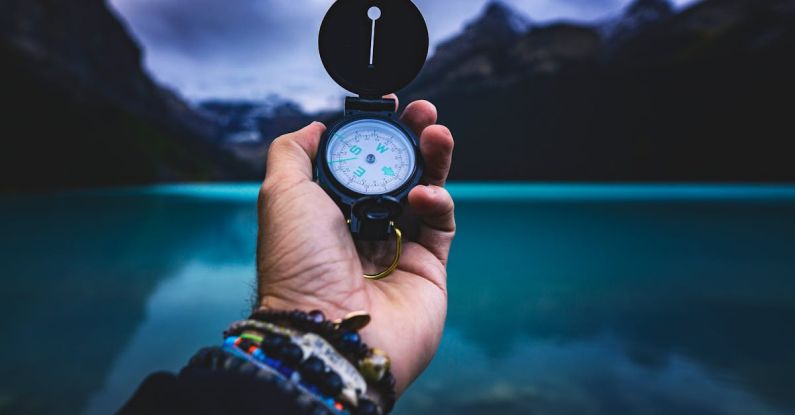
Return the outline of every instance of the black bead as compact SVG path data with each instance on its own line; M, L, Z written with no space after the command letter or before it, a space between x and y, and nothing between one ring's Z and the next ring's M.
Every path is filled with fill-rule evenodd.
M379 411L378 406L373 402L367 399L362 399L358 400L358 405L355 411L355 415L377 415Z
M325 316L322 311L318 310L314 310L309 313L308 314L308 318L313 322L317 324L322 324L325 320Z
M303 350L298 345L291 343L284 345L278 353L278 357L287 365L290 367L294 367L303 360Z
M318 388L327 396L335 397L340 394L343 388L343 381L341 377L336 373L332 371L328 371L323 375L323 379Z
M387 389L391 389L390 390L395 388L396 380L391 372L387 372L383 378L381 379L380 384L384 385Z
M369 349L367 345L363 343L360 343L358 347L355 353L356 353L356 360L360 360L368 355L369 351Z
M276 353L287 344L291 344L290 340L286 336L274 334L269 334L263 339L262 346L266 353L278 354Z
M243 338L245 339L241 339L237 346L240 349L246 351L253 346L255 346L255 344L252 340Z
M280 347L290 342L289 338L286 336L274 334L267 336L267 342L271 345L275 347Z
M304 361L299 365L298 369L301 374L303 378L312 383L317 383L322 380L322 377L325 371L325 363L320 359L316 357L312 356Z
M393 376L391 372L386 372L386 375L384 375L384 384L390 389L395 389L395 376Z

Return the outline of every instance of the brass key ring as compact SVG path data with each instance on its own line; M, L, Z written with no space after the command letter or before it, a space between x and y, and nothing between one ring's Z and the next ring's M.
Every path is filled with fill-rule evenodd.
M377 274L372 275L364 274L363 277L369 280L380 280L385 278L392 274L397 268L401 257L402 251L402 234L400 230L394 224L394 222L390 222L390 226L393 228L396 238L396 250L394 258L390 266L385 270Z

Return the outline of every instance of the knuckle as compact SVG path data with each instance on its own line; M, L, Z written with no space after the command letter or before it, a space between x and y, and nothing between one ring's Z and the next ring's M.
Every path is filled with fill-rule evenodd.
M272 141L269 147L269 152L279 153L289 148L291 144L291 139L290 134L286 134L276 138Z

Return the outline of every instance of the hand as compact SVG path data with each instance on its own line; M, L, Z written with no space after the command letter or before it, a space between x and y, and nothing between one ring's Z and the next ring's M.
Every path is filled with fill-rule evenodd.
M258 294L261 307L286 310L322 310L329 319L341 318L349 312L363 310L372 314L372 321L361 333L368 345L387 351L390 357L399 395L425 369L439 346L447 310L446 264L455 229L453 200L444 187L450 166L454 142L449 129L436 124L436 108L425 100L409 104L400 118L420 137L420 149L425 162L425 175L421 184L409 193L410 223L403 229L416 228L416 235L404 244L404 251L397 270L385 280L372 281L362 278L363 271L376 272L381 270L361 248L357 249L341 211L318 184L313 181L312 166L324 128L321 123L314 123L301 130L275 139L269 150L266 176L259 197L258 276Z

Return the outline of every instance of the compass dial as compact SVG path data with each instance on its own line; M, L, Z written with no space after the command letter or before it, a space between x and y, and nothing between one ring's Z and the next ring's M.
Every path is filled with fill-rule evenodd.
M411 139L397 127L387 122L375 119L365 119L352 122L341 127L331 138L328 144L326 158L329 168L336 180L353 192L366 195L374 195L392 192L405 184L411 177L414 172L416 162L414 148Z

